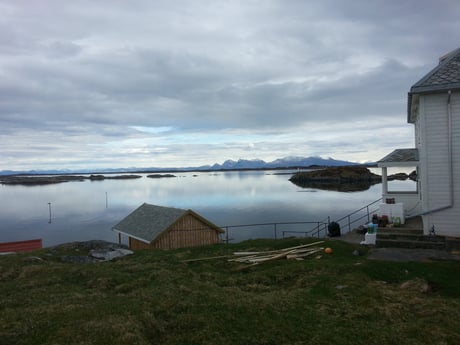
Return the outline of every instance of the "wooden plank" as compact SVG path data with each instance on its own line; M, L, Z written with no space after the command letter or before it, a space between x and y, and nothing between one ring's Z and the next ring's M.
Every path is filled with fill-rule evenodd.
M295 249L305 248L317 245L324 243L324 241L318 241L313 243L302 245L275 250L268 251L250 252L234 252L234 255L240 256L241 255L254 255L261 254L276 253L282 251L287 251ZM244 254L247 253L249 254Z
M210 260L225 258L228 258L232 256L233 255L225 255L221 256L208 257L192 259L181 260L181 262L194 262Z
M310 252L298 253L293 253L286 256L287 259L295 259L302 258L315 254L324 250L324 248L318 248L317 250L309 251Z

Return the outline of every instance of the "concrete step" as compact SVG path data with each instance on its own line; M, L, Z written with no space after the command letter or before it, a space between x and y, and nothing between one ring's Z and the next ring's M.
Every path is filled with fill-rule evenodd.
M423 235L423 229L417 228L394 227L392 228L378 228L377 233L378 234L394 234L392 233L399 234L406 234Z
M446 237L446 249L451 252L460 252L460 238L456 237Z
M408 248L433 249L442 250L446 250L446 242L439 238L426 236L424 239L413 240L407 239L383 239L377 238L376 245L378 247Z
M377 233L377 240L383 240L388 239L399 240L422 241L444 242L445 242L445 238L441 236L425 236L422 234L417 233L395 232L386 232L384 233Z

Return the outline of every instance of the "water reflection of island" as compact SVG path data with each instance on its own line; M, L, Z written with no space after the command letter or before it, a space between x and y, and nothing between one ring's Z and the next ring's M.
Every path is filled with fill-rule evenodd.
M381 182L381 176L373 173L368 168L357 166L348 166L344 167L332 167L319 170L295 173L289 180L296 185L302 188L309 188L345 192L353 192L364 191L368 189L373 185Z

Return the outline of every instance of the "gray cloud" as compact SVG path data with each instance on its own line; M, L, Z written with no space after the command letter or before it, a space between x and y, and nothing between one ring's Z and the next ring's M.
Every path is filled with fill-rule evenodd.
M281 156L318 154L355 160L372 160L399 145L412 147L411 127L405 124L406 94L411 85L431 69L439 56L457 47L456 37L460 28L460 7L455 0L390 2L381 0L344 2L336 0L308 1L137 1L133 4L121 1L47 1L33 2L20 1L0 1L0 136L2 148L0 169L59 166L65 167L145 166L198 165L230 158L260 158L268 160ZM171 128L168 132L156 133L135 130L134 126ZM368 128L391 134L389 138L381 135L370 144ZM328 131L321 139L320 131Z

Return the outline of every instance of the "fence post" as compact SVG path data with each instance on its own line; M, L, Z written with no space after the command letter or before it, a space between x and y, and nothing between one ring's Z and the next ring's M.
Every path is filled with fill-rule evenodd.
M226 244L230 243L229 242L229 238L228 231L229 233L229 228L227 225L226 230Z
M277 239L277 225L278 224L274 223L274 238Z

